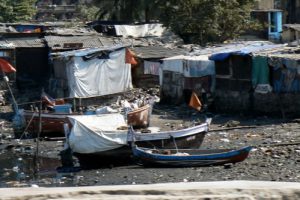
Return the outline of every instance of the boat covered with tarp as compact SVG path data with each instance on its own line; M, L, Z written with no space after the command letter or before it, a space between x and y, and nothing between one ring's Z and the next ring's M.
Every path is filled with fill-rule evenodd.
M119 162L128 161L132 158L132 153L130 145L133 139L129 137L128 130L128 125L123 115L116 113L112 114L83 116L68 116L72 124L72 128L67 139L69 146L74 154L78 158L81 165L100 165L107 162ZM209 129L209 122L198 124L196 124L189 127L176 130L145 132L142 129L134 130L135 138L135 143L142 147L147 147L170 148L174 147L174 141L176 141L176 145L180 148L199 148L201 145L205 136Z

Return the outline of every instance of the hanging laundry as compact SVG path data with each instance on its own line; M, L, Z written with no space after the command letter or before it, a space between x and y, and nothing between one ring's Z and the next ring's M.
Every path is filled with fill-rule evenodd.
M160 63L158 62L144 61L144 74L145 74L157 75L158 77L159 73Z
M270 72L269 70L267 57L259 56L253 56L252 59L252 82L253 88L256 88L257 85L262 84L268 84L270 83L269 78L270 80Z

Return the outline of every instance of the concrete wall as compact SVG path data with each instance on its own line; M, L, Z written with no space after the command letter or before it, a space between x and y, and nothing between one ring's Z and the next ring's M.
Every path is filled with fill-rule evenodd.
M273 93L263 94L247 92L235 91L231 91L217 90L215 94L215 107L216 111L226 113L241 114L239 113L248 114L253 114L275 116L280 117L284 116L285 117L300 117L300 94L294 94L290 93L284 94L279 94Z
M231 113L235 114L235 113L239 114L240 113L247 113L251 112L252 108L251 107L251 101L250 97L251 97L249 92L232 91L226 90L216 90L215 95L215 102L214 100L215 110L218 112Z
M257 0L255 3L255 8L253 9L263 10L274 9L274 0Z
M161 102L164 103L180 104L180 103L184 102L183 92L184 88L184 78L182 74L174 72L168 71L164 71L163 74L163 84L161 90Z
M288 29L284 29L281 36L282 38L282 42L285 43L294 42L296 40L300 40L300 31L292 30L294 29L286 28Z

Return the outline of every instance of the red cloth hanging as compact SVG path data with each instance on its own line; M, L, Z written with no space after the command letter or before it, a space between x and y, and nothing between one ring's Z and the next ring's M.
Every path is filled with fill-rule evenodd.
M16 72L16 70L9 62L4 59L0 58L0 68L3 72L8 73Z

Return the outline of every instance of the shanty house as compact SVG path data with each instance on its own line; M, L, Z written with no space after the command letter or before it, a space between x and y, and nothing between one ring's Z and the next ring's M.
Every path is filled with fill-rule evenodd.
M255 34L259 34L257 35L261 38L266 39L273 41L280 41L281 37L282 27L282 10L270 9L266 10L253 10L252 13L252 17L260 22L263 27L264 28L260 31L256 31Z
M168 48L161 46L139 46L137 47L132 47L131 49L134 54L137 61L137 62L136 66L135 64L132 71L133 84L138 87L153 87L157 85L159 85L159 77L161 73L161 59L162 59L179 55L186 53L186 51L182 49L176 48Z
M240 112L252 110L254 101L253 93L256 91L268 92L269 85L270 85L268 72L269 70L266 59L255 55L261 52L268 53L272 53L272 51L278 51L284 48L284 45L277 45L267 42L250 42L242 46L238 47L214 54L209 59L215 61L216 69L216 82L215 103L217 110L223 111Z
M283 27L282 38L282 42L287 43L295 42L295 45L300 45L300 24L284 24Z
M51 89L56 92L56 97L74 97L82 98L99 96L123 92L127 91L132 88L131 75L131 64L126 62L127 49L120 46L111 47L93 48L55 53L52 54L54 71L53 83Z
M50 76L51 70L48 64L48 49L43 39L38 37L20 37L20 34L14 32L10 37L0 40L0 47L1 57L3 57L15 66L17 71L16 76L16 82L19 89L31 88L38 86L47 87L47 82Z
M209 60L207 55L195 56L187 56L182 55L163 59L162 68L162 73L160 77L161 93L161 101L171 103L177 103L176 104L188 101L193 91L197 93L201 98L202 94L213 94L214 90L215 83L214 85L215 66L214 62Z

